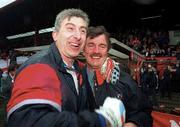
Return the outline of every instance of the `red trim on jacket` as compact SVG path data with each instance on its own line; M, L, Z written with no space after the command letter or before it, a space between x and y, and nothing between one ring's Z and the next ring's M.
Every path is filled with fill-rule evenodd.
M32 64L25 68L18 74L14 83L13 91L12 92L12 96L7 106L7 111L11 110L11 108L12 108L23 101L30 99L42 99L51 101L56 103L60 105L58 106L61 106L62 97L61 95L60 84L61 84L55 71L53 68L46 64L42 64L38 63L36 64Z

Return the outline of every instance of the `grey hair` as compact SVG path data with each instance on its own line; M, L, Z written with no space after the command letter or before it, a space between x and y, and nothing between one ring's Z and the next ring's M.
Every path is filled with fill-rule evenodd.
M86 23L87 27L89 26L89 21L90 23L88 15L83 11L81 9L77 9L71 8L73 9L65 9L59 13L56 17L55 24L54 23L55 31L59 31L60 26L61 28L61 23L62 23L64 19L69 18L70 19L72 17L79 17L83 19Z

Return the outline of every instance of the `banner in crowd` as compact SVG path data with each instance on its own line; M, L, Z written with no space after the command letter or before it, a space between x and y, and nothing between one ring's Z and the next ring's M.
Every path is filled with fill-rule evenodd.
M170 114L164 113L154 111L152 112L153 122L153 127L180 127L180 116Z

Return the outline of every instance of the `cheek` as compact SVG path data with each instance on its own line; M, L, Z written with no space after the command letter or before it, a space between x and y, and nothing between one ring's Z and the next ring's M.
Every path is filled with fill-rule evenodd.
M85 47L85 42L82 42L81 49L84 49Z
M101 51L102 58L103 57L107 57L108 55L108 54L107 50L105 50Z
M86 59L88 59L89 55L90 54L86 51L85 50L83 54Z
M86 61L91 62L92 61L90 55L88 51L84 51L84 53L83 54L86 60Z
M86 58L90 53L90 50L89 49L85 44L84 48L83 53Z

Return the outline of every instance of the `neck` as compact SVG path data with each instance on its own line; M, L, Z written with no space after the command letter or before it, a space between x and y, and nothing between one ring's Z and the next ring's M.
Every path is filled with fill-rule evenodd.
M59 51L61 55L62 60L63 60L68 67L72 67L73 63L74 63L74 59L66 56L66 54L65 56L63 52L61 52L60 48Z
M64 62L68 67L72 67L73 65L74 59L69 58L64 56L62 56L62 58Z
M100 68L96 67L93 67L87 64L87 67L90 71L94 71Z

